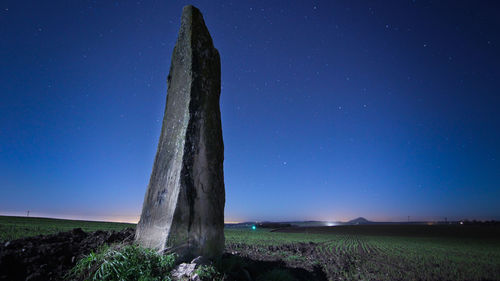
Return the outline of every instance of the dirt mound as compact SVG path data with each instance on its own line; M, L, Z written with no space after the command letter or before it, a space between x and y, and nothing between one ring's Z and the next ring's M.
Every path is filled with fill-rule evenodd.
M12 281L21 280L63 280L63 276L71 269L80 258L103 245L112 243L121 242L129 243L133 241L134 234L134 230L130 228L118 232L114 231L97 231L92 233L88 233L79 228L69 231L51 235L31 237L10 241L0 244L0 280L8 280Z

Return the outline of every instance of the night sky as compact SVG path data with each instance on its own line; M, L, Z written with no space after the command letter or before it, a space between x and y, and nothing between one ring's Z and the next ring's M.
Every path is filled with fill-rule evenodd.
M138 221L158 142L166 97L166 79L184 5L192 3L201 10L221 57L222 71L221 113L225 148L226 221L263 220L346 220L361 216L371 220L386 221L458 219L500 219L500 16L500 4L495 1L192 1L1 1L0 17L0 214L41 216L121 221Z

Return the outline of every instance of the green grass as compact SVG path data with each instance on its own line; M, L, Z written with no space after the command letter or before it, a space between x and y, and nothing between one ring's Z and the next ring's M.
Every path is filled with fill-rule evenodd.
M175 264L175 255L162 255L153 250L144 248L134 245L128 245L124 246L119 244L118 245L106 246L95 253L93 252L78 261L75 266L66 277L71 280L114 281L130 280L147 281L160 281L171 280L170 274Z
M273 256L292 264L297 261L311 259L309 254L302 256L300 252L293 250L302 244L312 242L316 243L312 259L321 265L330 279L365 280L500 280L500 238L455 237L443 236L436 228L436 235L420 236L412 236L408 233L400 235L353 234L351 228L349 234L343 232L326 234L300 233L284 233L261 230L254 231L248 230L229 230L225 231L227 244L234 249L250 249L265 256ZM271 245L280 246L275 252L268 249Z
M135 227L135 224L102 222L92 221L69 220L45 218L29 217L0 216L0 241L11 240L31 236L52 234L63 231L68 231L77 228L82 228L84 231L91 232L99 230L116 230L118 231L130 227Z
M243 229L225 229L225 237L226 243L241 243L251 245L259 245L264 246L279 245L303 242L304 243L312 242L319 243L331 240L331 234L316 234L294 233L287 233L271 232L270 229L259 229L255 230Z
M195 273L199 276L201 280L222 280L221 275L221 274L214 265L200 265L195 271Z

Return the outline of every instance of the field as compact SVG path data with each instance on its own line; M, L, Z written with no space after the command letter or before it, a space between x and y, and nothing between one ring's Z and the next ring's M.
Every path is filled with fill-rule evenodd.
M327 280L500 280L500 237L499 228L494 226L472 226L378 225L372 226L349 226L302 228L289 228L273 231L262 229L253 230L247 229L225 229L226 251L251 260L265 261L287 268L300 268L310 271L320 271ZM14 238L65 231L75 227L80 227L87 231L102 230L118 230L135 225L114 223L75 221L29 218L0 217L0 240L8 240Z
M329 280L500 280L500 236L493 237L498 233L498 228L489 227L433 226L406 226L391 225L387 226L346 226L315 228L296 228L281 230L286 232L252 231L226 232L226 247L231 251L236 251L255 259L282 259L289 267L300 267L311 269L315 266L320 266L326 274Z
M74 220L54 219L48 218L26 217L0 216L0 241L11 240L31 236L52 234L64 231L68 231L77 228L82 228L84 231L91 232L99 230L121 230L128 227L135 227L136 224L88 221Z

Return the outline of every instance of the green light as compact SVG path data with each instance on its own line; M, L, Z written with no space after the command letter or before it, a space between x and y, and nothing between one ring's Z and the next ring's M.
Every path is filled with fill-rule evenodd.
M256 226L254 225L252 225L252 230L256 230Z

